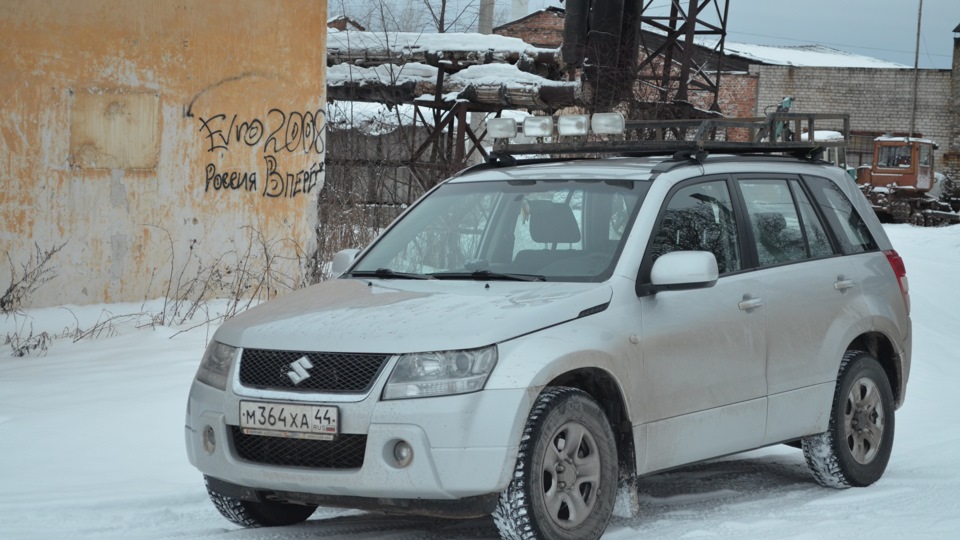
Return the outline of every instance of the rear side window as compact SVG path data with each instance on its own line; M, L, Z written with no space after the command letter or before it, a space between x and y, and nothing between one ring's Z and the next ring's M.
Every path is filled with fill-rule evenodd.
M819 177L806 177L805 179L810 186L817 204L841 243L844 254L859 253L877 250L877 245L865 223L845 194L834 183L827 179Z
M835 254L821 222L808 199L796 179L741 179L738 183L743 197L755 243L759 266L768 266L800 261Z

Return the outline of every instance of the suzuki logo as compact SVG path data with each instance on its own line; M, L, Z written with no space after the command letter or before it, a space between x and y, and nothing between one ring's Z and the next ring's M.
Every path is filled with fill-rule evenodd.
M287 372L288 376L295 385L310 377L310 374L306 371L314 367L307 357L303 356L290 364L291 371Z

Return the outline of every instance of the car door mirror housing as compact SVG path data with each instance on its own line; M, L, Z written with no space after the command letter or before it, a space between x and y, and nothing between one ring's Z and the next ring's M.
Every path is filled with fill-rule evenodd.
M675 251L661 256L655 261L651 270L651 284L654 292L666 290L686 290L711 287L716 284L719 273L717 261L713 253L702 251Z
M336 253L331 264L331 271L332 277L338 277L347 271L356 258L360 251L359 249L345 249Z

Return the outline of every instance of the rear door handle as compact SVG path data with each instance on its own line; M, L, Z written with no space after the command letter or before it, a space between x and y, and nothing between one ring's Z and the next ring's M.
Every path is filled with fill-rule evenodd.
M834 284L835 290L842 291L851 288L855 286L855 282L852 280L846 279L842 276L838 276L837 280Z
M738 303L739 309L742 310L749 311L749 310L761 307L763 304L762 298L751 298L747 295L745 295L743 300Z

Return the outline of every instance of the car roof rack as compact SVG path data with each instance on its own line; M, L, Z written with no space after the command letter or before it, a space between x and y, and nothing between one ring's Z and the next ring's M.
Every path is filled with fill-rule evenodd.
M710 153L737 154L785 154L800 158L815 159L828 147L846 147L850 142L850 122L848 114L819 114L775 112L764 117L748 118L714 118L674 120L640 120L624 121L622 133L598 135L594 133L571 136L561 136L552 131L549 137L537 137L535 143L515 143L510 137L496 138L488 162L493 167L511 166L517 163L515 156L528 155L567 157L598 157L607 155L636 156L672 155L673 159L702 161Z

